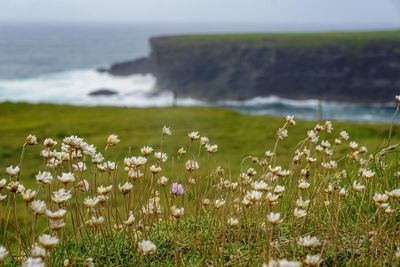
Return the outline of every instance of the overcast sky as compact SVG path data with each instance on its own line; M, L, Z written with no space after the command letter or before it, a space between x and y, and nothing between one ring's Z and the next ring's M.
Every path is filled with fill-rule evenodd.
M400 0L140 0L10 0L1 0L0 7L0 22L19 22L34 21L41 22L45 21L56 22L180 22L213 23L270 24L302 24L309 25L313 24L346 25L362 25L371 26L375 25L400 26Z

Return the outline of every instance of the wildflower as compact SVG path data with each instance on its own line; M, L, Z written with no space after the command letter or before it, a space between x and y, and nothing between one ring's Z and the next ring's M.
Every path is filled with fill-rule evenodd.
M46 171L42 172L38 171L40 172L35 176L36 178L37 183L42 184L44 185L49 184L53 181L53 177L51 173Z
M112 185L106 186L100 185L102 186L97 187L97 193L101 195L105 195L111 192L111 191L113 187Z
M288 136L288 132L287 129L280 128L277 130L277 134L278 138L282 140L283 139L287 137Z
M325 121L324 127L327 132L330 133L331 133L333 129L332 122L330 121Z
M46 138L43 143L43 147L44 146L48 148L51 148L57 145L57 142L54 140L50 138Z
M126 182L121 186L119 183L118 187L121 193L126 194L131 190L132 190L133 186L133 184L129 182Z
M349 145L350 147L350 148L354 150L355 149L358 147L358 143L354 141L352 141L352 143L351 141Z
M393 190L388 192L388 191L385 192L387 195L393 198L400 198L400 187L399 189L395 189Z
M307 132L307 136L308 140L312 143L317 143L319 138L320 137L318 137L316 132L312 130L311 130Z
M7 180L3 178L3 179L0 180L0 190L4 188L4 187L7 183Z
M363 169L361 174L364 178L368 179L372 178L375 174L376 173L372 171L367 169Z
M268 151L265 152L265 156L269 158L273 157L274 155L274 153L268 150Z
M205 146L205 145L209 144L209 139L206 137L204 136L200 138L200 144L201 146Z
M94 261L93 258L89 257L90 258L85 259L83 263L83 266L86 267L95 267Z
M296 121L294 120L294 116L287 115L286 118L286 122L290 125L296 125Z
M12 177L13 177L19 174L20 170L19 166L13 167L14 166L10 166L6 168L6 173L10 175Z
M30 253L31 257L36 258L41 258L39 257L44 258L46 255L46 249L45 249L38 244L36 242L31 248Z
M122 222L124 223L124 224L129 227L130 226L132 226L135 221L135 215L134 217L133 211L129 211L129 215L127 220Z
M0 201L1 201L5 199L6 199L7 195L1 195L0 193Z
M167 184L169 179L167 178L168 177L162 176L158 179L158 184L161 185L166 185Z
M10 192L18 194L24 191L25 189L25 188L22 184L17 181L13 181L9 183L8 182L7 188Z
M171 208L171 212L174 218L175 217L176 219L180 219L184 214L184 210L183 206L182 208L176 208L176 207L174 204Z
M163 162L166 162L168 158L167 154L165 153L160 152L156 152L154 155L157 159Z
M175 182L171 185L171 194L178 196L178 195L182 195L184 194L184 190L183 185Z
M375 193L373 197L374 202L375 202L377 206L378 204L378 206L384 202L386 202L389 198L389 196L387 194L383 194Z
M64 184L70 183L71 181L71 183L75 181L74 174L70 172L66 173L62 173L62 175L57 177L60 182Z
M188 137L189 137L191 141L197 140L201 137L200 136L198 132L190 132L192 133L188 133Z
M299 180L298 184L298 188L302 190L307 189L310 185L310 183L303 179L302 179L300 180Z
M86 179L82 179L76 186L76 188L83 192L88 192L89 190L89 183Z
M133 180L136 180L144 176L144 174L139 171L141 170L135 169L130 169L128 172L128 177Z
M85 224L91 227L97 227L101 226L104 222L105 220L103 216L95 217L97 216L92 216L91 219L87 220Z
M273 204L277 202L279 198L279 195L273 194L269 192L270 193L267 193L266 197L267 201L271 202L269 203L272 204Z
M34 145L38 144L37 137L34 135L29 134L26 139L26 144L29 145Z
M338 138L335 139L335 144L338 145L339 145L343 142Z
M63 218L61 219L49 219L49 228L52 230L56 231L60 230L66 226L66 224Z
M45 213L46 209L46 205L45 201L39 200L34 200L33 202L32 200L31 207L32 209L34 214L37 215L41 215Z
M154 174L158 173L162 171L162 168L161 167L156 165L152 165L150 168L150 171Z
M342 187L344 188L341 188L339 192L339 196L344 197L348 195L348 190L347 192L346 188Z
M293 214L295 219L299 219L303 218L307 216L307 211L303 209L296 207L294 210Z
M308 254L305 259L304 263L309 266L318 266L322 263L322 259L320 255L319 254L313 255Z
M274 193L276 194L280 194L284 192L285 190L285 186L277 185L274 189Z
M237 218L231 217L229 219L228 217L227 223L229 227L237 227L239 224L239 220Z
M111 134L107 139L107 145L109 146L113 146L119 143L120 141L117 135L113 134Z
M208 152L211 153L216 153L218 150L218 145L214 144L215 145L210 145L208 144L205 146Z
M163 126L162 133L163 136L171 136L172 134L172 132L170 128L171 127Z
M209 206L211 202L210 199L204 198L206 199L202 199L204 200L202 201L204 206Z
M264 267L301 267L302 265L302 263L298 261L290 261L286 259L281 259L277 260L271 259L270 260L267 265L265 263L261 266Z
M84 205L89 208L94 208L99 202L99 198L97 197L86 197L84 200Z
M185 153L186 155L186 151L183 147L179 149L177 153L179 157L183 156Z
M57 191L53 192L51 198L52 202L54 202L58 204L63 203L70 199L71 199L72 195L70 190L66 192L64 188L62 188Z
M395 254L395 258L400 259L400 247L397 247Z
M310 200L305 200L304 202L301 196L300 198L296 200L296 207L300 208L301 209L305 209L303 210L307 209L310 203Z
M248 191L245 197L248 200L253 203L254 203L258 202L261 198L262 196L262 192L257 191L255 190L251 190L253 191Z
M256 182L252 183L252 188L255 190L259 191L263 191L265 192L270 190L270 188L266 182L262 180L258 181L254 181Z
M152 242L149 240L143 240L139 242L138 243L138 253L142 254L143 256L147 256L153 254L156 250L156 245Z
M41 257L34 258L32 257L27 257L22 263L22 267L46 267L45 263L44 262Z
M8 255L9 253L8 251L5 247L1 246L0 247L0 263L4 263L5 259Z
M83 162L78 162L77 164L73 164L72 166L74 170L74 171L78 172L82 172L86 170L87 170L86 164Z
M146 146L141 148L141 152L144 157L146 157L150 155L152 154L150 153L152 153L154 149L153 148L149 146Z
M125 158L124 163L125 161L125 165L129 166L136 167L136 168L141 166L145 164L146 164L147 160L145 157L132 157L130 158Z
M226 202L224 199L219 199L215 200L215 204L214 202L216 208L218 209L224 206Z
M59 240L56 236L52 236L47 234L42 234L39 238L38 240L41 246L42 246L47 249L52 249L58 244Z
M58 210L53 212L50 210L46 210L46 214L48 218L53 219L60 219L65 218L67 211L64 209L60 209Z
M308 236L303 237L299 237L298 241L299 245L300 245L306 248L315 248L320 246L321 244L321 243L317 237L308 235Z
M344 140L348 140L349 138L349 134L345 131L341 131L340 133L340 137Z
M267 220L270 224L275 225L279 224L284 220L282 219L281 218L281 214L279 213L270 212L267 216Z
M155 194L155 196L149 199L147 203L143 206L142 207L142 213L145 214L150 215L157 214L161 214L162 210L161 209L159 194L157 191L153 194Z
M355 180L353 183L353 187L352 185L353 189L357 192L360 192L364 190L365 190L366 187L360 183L359 183Z
M199 165L197 161L192 160L188 160L185 165L187 171L191 172L196 170L199 169Z
M386 207L385 212L387 214L393 214L395 212L391 207L390 205ZM381 206L383 206L382 204Z
M28 189L22 192L21 193L22 197L25 202L29 203L33 201L37 194L37 192L30 189Z

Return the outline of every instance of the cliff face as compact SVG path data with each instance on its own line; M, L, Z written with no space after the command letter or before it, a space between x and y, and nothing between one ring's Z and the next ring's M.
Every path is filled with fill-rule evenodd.
M231 42L179 42L171 38L156 38L151 40L153 57L158 67L157 75L159 87L177 91L179 95L207 99L243 99L260 96L276 95L289 98L315 98L345 101L380 102L391 101L396 93L400 93L400 41L370 42L356 48L345 45L328 44L320 46L278 46L272 45L267 42L263 45L259 45Z
M159 90L175 90L179 96L188 96L196 98L209 100L232 99L245 99L257 96L264 96L275 95L288 98L303 99L313 98L330 100L360 102L385 102L393 100L393 96L400 93L400 32L396 32L395 38L364 38L362 42L356 42L359 38L343 41L338 41L334 38L315 44L311 38L306 42L297 42L295 38L280 42L273 38L260 38L255 41L238 38L208 38L161 37L151 39L152 54L148 60L151 62L152 72L156 75Z

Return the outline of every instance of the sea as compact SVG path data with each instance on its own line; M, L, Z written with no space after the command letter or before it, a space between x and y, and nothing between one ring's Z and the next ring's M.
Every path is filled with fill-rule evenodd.
M152 74L120 77L98 72L98 68L108 67L112 64L146 56L150 53L149 38L154 36L191 33L291 32L336 30L328 26L310 26L288 25L284 26L244 25L175 24L171 23L147 24L82 24L76 23L62 24L40 23L26 24L10 23L0 25L0 102L54 103L59 104L97 106L158 107L175 105L184 106L220 106L254 115L274 115L278 116L291 115L304 119L323 119L366 122L373 123L390 121L395 110L395 103L375 104L357 104L320 101L315 99L303 100L284 99L276 96L262 97L240 101L227 100L210 103L189 98L174 100L173 94L167 90L162 93L155 93L156 78ZM109 88L117 91L118 95L89 97L89 93L102 88Z

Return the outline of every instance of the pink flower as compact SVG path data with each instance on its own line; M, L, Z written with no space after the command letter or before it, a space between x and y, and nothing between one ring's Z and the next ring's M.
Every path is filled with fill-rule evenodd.
M177 184L176 182L171 185L171 193L175 195L183 195L184 193L184 189L182 185L178 183Z

